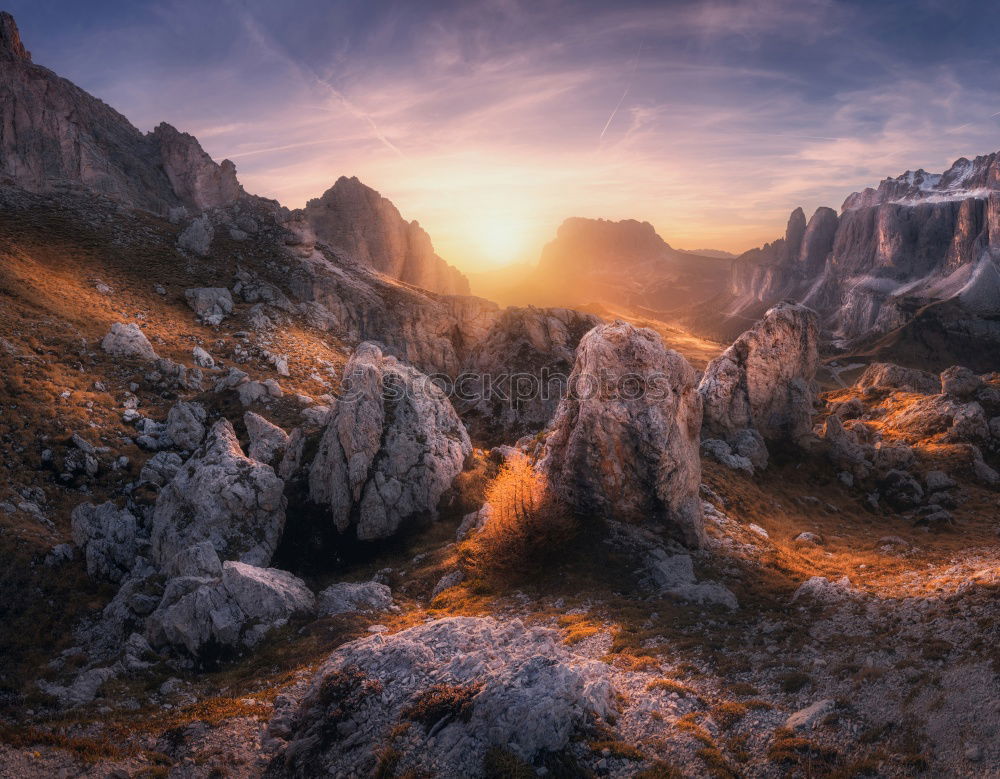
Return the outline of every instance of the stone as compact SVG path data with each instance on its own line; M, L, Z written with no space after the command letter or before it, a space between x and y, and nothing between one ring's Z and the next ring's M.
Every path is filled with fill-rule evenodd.
M949 489L956 486L957 482L944 472L939 470L932 470L925 473L924 480L928 492L936 492Z
M177 244L179 248L189 251L198 256L203 257L209 254L214 235L214 228L210 219L206 213L191 221L178 237Z
M387 611L393 604L392 593L388 586L373 581L356 583L352 582L339 582L328 587L318 594L316 615L330 617L348 613L365 612L377 613Z
M192 352L192 356L197 366L210 369L215 368L215 360L205 349L199 346L195 346Z
M102 349L113 357L151 361L159 358L145 335L135 323L114 323L109 332L103 339L101 343Z
M145 463L140 472L140 481L148 483L161 487L170 481L181 467L183 460L178 454L170 452L158 452Z
M329 507L334 525L340 533L351 529L359 539L368 540L391 537L403 523L421 516L434 516L440 499L462 469L472 449L468 434L444 393L423 374L382 353L378 347L368 342L359 346L345 368L341 394L335 404L308 477L311 501Z
M785 727L791 730L811 730L822 721L824 717L834 711L837 703L831 699L824 699L815 702L809 706L794 713L786 720Z
M581 339L567 394L561 401L548 431L539 465L555 495L569 507L583 515L639 523L663 523L674 538L691 547L701 546L705 539L699 490L701 471L699 452L702 401L695 387L696 374L684 358L665 347L656 332L619 321L594 328Z
M565 749L573 734L613 713L613 692L609 665L573 654L555 629L526 626L520 621L473 617L451 617L422 624L391 634L381 633L350 642L333 652L318 670L296 713L270 732L283 734L289 743L283 754L283 768L288 773L356 775L367 773L367 750L345 748L350 743L384 743L408 706L443 685L468 694L468 704L461 716L413 726L430 729L431 737L421 739L421 749L408 751L402 768L417 773L437 772L444 765L453 776L479 776L484 755L491 746L501 745L529 764L542 754ZM342 687L351 704L330 701L329 691Z
M763 438L757 430L752 428L745 428L730 435L728 441L734 453L749 460L754 469L763 470L768 466L769 454Z
M207 416L205 409L201 404L182 401L178 401L170 410L167 415L165 431L177 446L183 449L192 450L198 447L204 438L206 430L205 424Z
M940 385L942 393L956 398L965 399L973 397L982 386L982 381L974 372L967 368L959 366L952 366L940 374Z
M234 305L230 291L226 288L193 288L185 290L185 297L188 304L204 324L215 326L219 324L233 312Z
M916 507L922 502L924 492L918 481L908 472L897 470L890 470L879 482L880 495L894 508L898 510L904 510Z
M285 625L292 616L312 614L316 598L300 579L287 572L271 568L263 568L230 560L223 562L220 578L181 576L169 580L160 605L146 622L146 638L155 646L171 645L196 657L215 647L249 648L254 646L270 631Z
M162 567L181 550L204 540L210 540L221 558L263 566L269 563L284 528L286 501L283 494L284 484L270 467L245 457L230 422L224 419L215 423L204 442L160 492L153 509L151 541L152 560Z
M132 568L138 554L140 545L137 520L129 511L117 507L109 501L99 505L84 503L77 506L71 514L72 541L82 550L89 576L116 582L120 581Z
M38 687L44 693L56 698L61 707L70 708L84 705L93 701L103 684L113 678L115 674L113 669L105 667L92 669L80 673L69 686L58 685L42 680L37 681Z
M811 434L815 399L813 382L818 364L818 333L815 313L804 306L782 303L769 310L761 320L743 334L721 355L709 363L698 388L704 402L704 425L707 436L726 439L741 429L754 428L767 440L800 442Z
M248 411L244 415L244 421L249 438L249 446L246 454L252 459L268 465L276 466L281 459L289 442L289 435L282 429L256 413Z
M798 534L793 540L797 544L809 546L819 546L824 544L822 537L818 534L806 531Z
M940 379L935 375L925 371L904 367L891 363L871 363L857 380L856 385L859 389L864 390L870 388L898 390L930 395L937 394L940 390Z
M749 459L740 455L734 454L729 444L719 439L706 439L701 442L701 453L732 470L739 470L753 476L754 470L753 465Z

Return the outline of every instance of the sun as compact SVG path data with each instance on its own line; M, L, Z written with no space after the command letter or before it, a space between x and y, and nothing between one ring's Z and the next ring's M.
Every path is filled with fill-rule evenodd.
M470 244L484 265L502 265L511 263L521 258L527 248L527 227L524 222L516 218L494 214L490 214L471 221L469 233Z

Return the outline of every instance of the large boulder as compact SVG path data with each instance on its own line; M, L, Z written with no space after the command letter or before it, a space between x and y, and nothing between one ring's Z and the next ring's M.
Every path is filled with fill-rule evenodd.
M975 395L983 385L982 381L971 369L961 366L953 366L940 373L940 384L942 393L956 398L967 399Z
M366 342L359 347L345 368L340 397L335 404L308 477L311 500L330 507L334 524L341 533L352 527L359 539L371 540L392 536L404 521L422 515L433 515L442 496L461 471L472 447L467 433L445 394L424 375L391 357L384 356L378 347Z
M505 309L486 335L474 348L465 363L456 391L457 403L463 415L481 438L510 441L544 428L551 419L565 391L568 376L572 369L577 345L584 334L600 323L598 317L568 309L554 308L541 309L530 307Z
M118 508L109 501L99 505L88 503L78 505L71 514L71 524L73 541L83 552L89 577L119 582L133 566L139 551L138 524L136 518L127 510Z
M743 334L722 354L709 363L698 389L704 401L704 429L710 437L727 438L746 428L756 429L766 440L799 441L811 433L815 396L813 381L818 363L816 313L801 305L782 303L770 309L761 320Z
M297 711L277 711L268 734L291 742L282 754L284 772L293 775L363 775L370 772L377 746L386 743L402 718L416 723L403 737L401 775L480 776L485 753L492 747L503 747L529 763L542 753L563 750L576 730L614 713L610 666L573 654L555 629L525 626L518 620L501 622L492 618L452 617L419 625L390 635L362 638L340 647L321 665Z
M179 448L192 450L198 446L204 438L206 430L205 424L206 418L205 408L201 404L183 401L179 401L169 410L166 421L166 433Z
M134 323L114 323L101 342L102 349L111 356L118 357L151 361L159 359L151 344L139 327Z
M262 566L268 565L284 528L286 503L283 493L284 484L271 467L248 458L244 455L231 424L224 418L215 424L200 447L160 492L153 511L151 552L154 562L163 567L179 552L196 543L207 540L211 542L221 558Z
M567 394L560 403L547 436L540 466L556 495L579 514L639 523L663 523L674 537L693 547L704 541L701 506L698 495L701 472L699 450L702 404L696 388L696 373L682 356L665 348L656 332L619 321L594 328L581 339Z
M249 439L248 456L252 459L275 467L280 462L289 442L289 435L281 428L256 413L248 411L243 416Z
M871 363L857 380L856 385L863 390L870 388L883 389L892 389L924 394L937 394L940 389L940 381L938 377L926 371L904 367L891 363Z
M284 625L294 615L311 613L315 604L315 597L302 581L288 572L270 568L262 568L234 561L227 561L222 564L220 577L188 576L175 577L168 582L161 603L146 622L146 637L155 646L170 645L197 657L220 648L242 648L255 646L268 631Z

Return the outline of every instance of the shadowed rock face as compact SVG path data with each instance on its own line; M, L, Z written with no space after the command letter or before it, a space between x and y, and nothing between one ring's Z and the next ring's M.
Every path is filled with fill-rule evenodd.
M391 202L355 178L342 177L319 198L309 201L303 212L317 239L354 259L394 278L433 291L446 294L469 294L469 282L460 272L435 254L430 237L415 221L407 222Z
M709 364L699 386L699 391L704 401L704 430L711 437L728 438L745 429L756 429L765 439L797 441L810 433L814 399L812 384L818 364L818 338L815 313L801 305L782 304L769 310L764 318L747 331L721 355Z
M164 214L172 207L183 206L196 210L229 205L243 195L232 162L214 163L194 138L163 123L151 133L143 134L109 106L43 67L33 64L21 41L16 25L8 13L0 17L0 173L26 189L38 192L75 184L109 197L128 206Z
M434 514L441 498L463 466L472 449L468 435L446 396L422 374L390 357L385 357L375 345L367 343L360 346L345 368L341 395L333 410L308 478L311 500L329 506L335 526L342 533L352 528L359 539L371 540L391 537L406 520Z
M655 331L618 322L593 328L579 343L575 366L570 377L570 392L560 403L550 429L540 465L555 492L581 515L602 517L637 523L663 523L674 537L690 546L699 546L704 538L699 490L701 470L699 448L702 405L696 387L696 373L681 355L665 348Z

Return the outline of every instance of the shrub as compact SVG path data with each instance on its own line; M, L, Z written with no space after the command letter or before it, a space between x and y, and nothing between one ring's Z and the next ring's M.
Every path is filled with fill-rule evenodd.
M575 524L570 514L548 490L545 477L534 469L526 459L520 458L503 467L486 489L486 504L489 514L484 526L464 545L462 551L465 564L472 573L493 581L524 575L536 571L572 537Z

